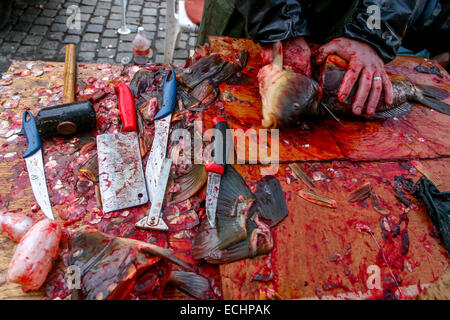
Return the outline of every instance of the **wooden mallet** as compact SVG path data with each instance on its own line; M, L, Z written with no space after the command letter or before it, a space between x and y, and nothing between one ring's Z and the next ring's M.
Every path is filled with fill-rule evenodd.
M91 101L81 101L75 102L75 93L77 66L76 63L76 48L74 44L67 44L65 53L64 76L64 88L62 100L63 104L51 107L41 109L36 116L36 122L40 135L44 137L49 137L57 135L71 135L92 130L96 127L96 116Z

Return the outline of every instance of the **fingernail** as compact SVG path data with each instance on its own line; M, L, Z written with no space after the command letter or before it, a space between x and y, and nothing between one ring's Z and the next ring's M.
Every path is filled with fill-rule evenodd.
M361 112L361 108L360 107L356 107L354 110L354 111L356 114L360 114Z

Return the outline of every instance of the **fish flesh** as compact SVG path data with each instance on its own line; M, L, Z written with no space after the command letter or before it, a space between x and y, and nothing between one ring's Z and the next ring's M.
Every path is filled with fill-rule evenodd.
M18 213L13 213L4 211L0 213L0 233L5 234L9 238L15 241L19 242L26 233L31 227L33 224L33 220L29 217L24 214Z
M262 103L262 110L263 116L262 125L266 128L274 128L291 127L308 117L327 115L330 110L333 114L353 116L352 102L358 87L354 87L346 101L340 102L336 96L348 67L348 63L343 59L334 55L329 56L324 64L314 72L314 79L293 71L283 65L281 41L274 44L273 62L261 68L257 76ZM429 86L423 86L414 85L401 75L389 74L393 86L394 96L393 105L386 105L382 94L374 114L369 116L365 115L358 116L371 119L385 119L404 116L410 112L412 106L411 102L416 102L443 113L450 115L450 106L442 101L449 97L449 93L445 90Z
M61 227L55 221L46 218L38 222L28 230L28 232L24 235L16 249L8 269L8 278L10 282L21 284L25 290L37 290L43 285L53 265L53 261L58 254L61 235Z

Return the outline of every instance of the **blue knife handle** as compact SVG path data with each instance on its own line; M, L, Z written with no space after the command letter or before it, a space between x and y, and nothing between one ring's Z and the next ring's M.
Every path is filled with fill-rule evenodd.
M42 143L37 128L35 119L31 112L27 111L24 112L22 126L28 143L27 148L25 152L22 157L26 158L32 155L38 151L41 147Z
M157 120L165 117L173 112L176 100L177 92L177 85L175 73L172 69L166 76L163 84L162 91L162 103L161 107L156 115L154 119ZM168 80L169 75L171 75L171 79Z

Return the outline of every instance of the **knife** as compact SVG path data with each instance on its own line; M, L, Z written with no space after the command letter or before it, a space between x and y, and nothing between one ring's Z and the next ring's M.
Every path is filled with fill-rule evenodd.
M128 86L124 83L120 83L114 87L118 95L119 109L122 122L122 132L98 135L97 138L98 162L99 166L99 183L103 209L104 213L142 205L148 202L148 197L141 156L140 152L138 135L136 131L137 127L136 113L134 99Z
M154 138L149 157L146 165L145 176L147 184L148 196L150 201L153 202L157 188L159 175L160 174L163 160L166 156L169 132L172 115L176 101L177 89L177 85L175 73L172 69L166 76L162 88L162 105L155 117L155 131ZM167 79L171 76L170 80Z
M27 140L27 148L25 152L22 156L25 160L33 192L37 202L46 217L53 220L54 218L48 192L45 175L43 159L41 146L42 146L41 140L37 128L35 118L29 111L25 111L23 115L23 121L22 123L24 132Z
M214 129L218 130L221 134L221 138L215 137L214 140L214 149L213 161L206 166L205 169L208 173L206 207L206 212L208 220L211 226L215 227L217 203L220 188L221 176L223 175L228 154L228 147L226 133L228 126L226 120L222 117L213 117Z
M172 163L172 159L170 158L163 159L158 181L158 187L155 192L153 200L151 203L151 207L147 214L147 216L140 220L136 223L136 227L146 229L151 229L156 230L167 231L168 227L162 218L162 208L166 191L166 189Z

